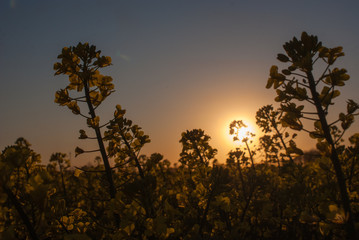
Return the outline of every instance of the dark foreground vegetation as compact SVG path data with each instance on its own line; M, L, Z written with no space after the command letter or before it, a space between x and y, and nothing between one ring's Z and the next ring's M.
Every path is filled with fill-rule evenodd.
M78 168L71 167L67 155L55 152L46 166L41 163L39 156L25 139L20 138L12 145L5 148L0 155L0 239L254 239L357 239L359 226L359 133L352 134L345 143L343 137L358 114L359 105L350 99L338 117L330 115L334 99L340 94L339 90L349 78L345 70L334 66L338 58L344 55L341 47L331 48L324 47L317 37L303 33L300 39L294 38L284 45L285 54L277 55L283 70L276 66L271 67L267 87L276 89L277 96L274 100L281 105L277 110L271 105L263 106L256 114L257 125L264 131L257 147L252 144L250 135L243 139L244 147L231 151L225 164L219 164L215 158L217 150L210 145L210 138L201 128L183 132L180 141L182 148L179 163L173 166L158 153L148 156L140 155L141 148L150 141L138 125L125 118L125 111L117 104L113 118L106 123L101 121L95 110L113 91L112 77L102 75L98 70L111 64L111 58L102 56L100 51L86 43L63 49L59 56L60 62L53 65L57 75L66 74L70 82L67 87L56 92L55 102L62 106L67 106L74 114L84 117L90 130L79 130L79 139L97 141L99 156L95 165ZM295 144L296 135L293 131L306 132L317 141L317 150L305 155ZM231 123L229 130L236 140L236 131L245 125L242 121L236 120ZM76 155L92 151L76 147Z

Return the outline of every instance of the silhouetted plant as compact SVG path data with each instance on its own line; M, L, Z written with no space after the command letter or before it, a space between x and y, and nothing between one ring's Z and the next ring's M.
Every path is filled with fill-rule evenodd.
M101 51L97 51L95 46L92 45L79 43L76 47L66 47L62 49L62 53L58 57L61 61L54 64L55 75L63 74L68 76L69 80L69 83L67 87L56 92L55 97L55 102L62 106L67 106L74 114L83 116L87 121L88 126L94 130L96 135L96 139L98 143L99 149L94 151L100 151L105 168L108 184L109 182L109 193L111 198L115 198L116 190L113 179L113 175L102 137L101 128L105 125L100 125L100 118L95 111L100 105L113 91L114 87L111 77L100 74L99 69L109 66L111 63L111 57L101 56ZM82 102L86 104L88 109L88 115L82 112L77 102ZM70 96L68 92L72 90L83 93L84 95L76 97ZM80 139L84 139L88 138L84 130L80 130ZM76 149L76 156L85 152L87 152L78 147Z
M249 144L253 143L253 137L256 135L248 131L245 135L241 141L244 143L245 143L245 149L248 153L249 154L249 158L251 161L251 167L255 170L254 158L255 152L256 151L251 150L250 146ZM235 120L231 122L229 127L230 129L229 133L231 134L229 135L233 135L233 141L238 141L240 140L238 134L238 133L241 128L245 128L248 126L241 120Z
M252 141L250 132L243 140L244 145L229 152L226 166L214 159L218 151L210 145L210 136L200 129L182 132L181 141L180 166L173 165L160 154L141 155L142 148L149 140L140 127L124 117L125 111L117 104L113 119L102 125L95 110L113 90L112 79L99 73L100 68L110 65L110 58L101 56L94 46L81 43L75 47L65 48L59 56L61 63L55 64L56 74L69 75L70 85L56 93L56 102L71 109L74 114L85 117L89 126L95 133L94 138L84 130L80 129L80 139L92 139L97 140L102 158L94 165L70 167L70 160L62 153L53 153L46 167L40 164L40 156L33 151L26 139L20 138L13 145L5 148L0 154L0 239L7 239L180 239L243 239L248 240L333 239L355 238L349 221L359 222L359 133L354 133L349 139L349 143L344 146L343 135L353 122L359 106L349 99L346 113L341 113L336 121L327 125L334 148L330 143L324 122L333 99L338 93L336 89L348 77L343 70L330 69L336 58L342 55L340 48L330 49L323 48L316 38L303 33L301 40L295 39L285 45L286 53L278 56L281 61L290 61L293 65L279 73L277 67L272 67L267 87L274 86L278 94L277 100L281 102L281 108L275 111L270 104L262 108L256 114L257 123L265 134L260 140L262 147L257 149ZM293 140L295 136L288 133L287 128L306 131L318 141L317 145L320 155L300 165L294 157L302 153ZM341 181L337 174L335 152L347 187L352 215L343 207L345 200L333 185ZM311 75L314 63L324 60L325 72L313 84ZM237 131L246 126L242 121L232 121L229 132L238 140ZM306 101L313 105L313 113L304 112L304 106L296 106L300 101ZM314 120L314 130L307 130L302 118ZM90 152L77 147L76 155ZM105 165L110 159L115 161L113 167ZM80 102L85 104L86 111L79 107ZM323 119L318 103L324 112ZM315 95L318 88L323 90Z
M197 165L204 165L208 166L211 161L216 161L214 158L218 150L213 148L209 144L210 136L206 135L202 129L192 129L194 130L183 132L180 142L182 145L182 150L179 157L181 157L179 161L183 164L187 165L191 168Z
M304 153L299 149L298 149L294 141L297 134L290 135L286 129L281 124L281 115L279 111L275 110L272 105L266 105L259 109L256 114L256 123L262 130L265 134L264 136L260 137L259 141L264 150L267 159L271 162L277 162L279 167L281 162L285 162L289 160L293 164L293 158Z
M2 217L1 221L2 236L9 239L16 238L26 238L27 234L33 240L39 239L42 233L36 229L40 226L45 225L46 219L38 217L44 214L44 209L48 200L47 196L49 187L49 175L41 167L37 165L40 161L40 156L31 149L29 143L23 138L18 138L13 146L6 147L0 156L0 188L1 202L5 207L1 207ZM24 225L18 225L21 221Z
M345 69L333 68L334 64L339 57L343 56L342 47L329 48L325 47L319 42L317 37L303 32L300 39L294 38L290 41L285 43L283 47L287 54L278 54L278 60L285 63L290 63L290 66L284 69L279 74L277 66L272 66L270 72L270 76L267 83L267 89L273 87L277 93L276 101L281 103L280 111L283 115L281 121L283 126L287 126L295 130L302 130L306 131L314 138L318 140L317 147L325 157L330 158L334 168L341 197L341 202L348 220L346 224L347 228L347 239L356 239L356 232L345 179L342 168L342 165L339 157L340 151L338 144L344 133L354 121L354 116L359 109L359 105L352 100L348 100L347 109L347 113L340 113L338 120L331 123L328 122L327 115L329 111L329 107L334 104L333 99L340 95L339 87L344 86L349 77ZM313 72L315 64L320 61L324 66L324 70L316 79ZM310 120L314 122L314 130L309 130L303 127L302 119ZM297 106L297 103L304 101L314 107L314 111L304 111L305 106L301 105ZM336 124L341 122L342 133L336 125Z

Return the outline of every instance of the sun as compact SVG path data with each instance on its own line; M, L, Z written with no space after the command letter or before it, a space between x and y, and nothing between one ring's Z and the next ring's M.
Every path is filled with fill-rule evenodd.
M251 134L255 134L255 129L249 120L231 120L227 125L226 132L227 138L230 143L235 147L237 147L243 144L244 144L243 139L247 138L250 142L254 138ZM232 125L232 128L230 128L230 125Z

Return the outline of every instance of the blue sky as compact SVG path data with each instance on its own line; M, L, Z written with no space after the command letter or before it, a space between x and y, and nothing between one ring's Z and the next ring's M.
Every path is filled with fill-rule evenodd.
M227 135L228 123L236 118L254 122L255 112L264 105L274 103L275 91L264 89L270 66L277 63L276 54L282 51L282 45L294 36L300 36L302 30L317 36L327 47L343 46L346 54L337 65L346 68L351 76L338 101L335 111L339 111L349 97L358 102L359 76L359 28L358 1L352 1L194 1L180 0L146 1L36 0L0 0L0 62L1 76L0 101L0 149L11 144L20 136L27 138L45 162L53 152L73 153L76 146L91 149L96 145L78 140L78 130L86 127L85 120L53 102L55 92L66 86L67 78L54 76L53 66L62 47L75 45L79 42L88 42L97 46L103 54L112 57L113 65L103 71L113 77L116 91L104 104L99 113L104 120L111 118L115 105L120 103L127 111L127 116L142 127L152 140L143 153L159 152L174 163L178 159L180 133L188 129L201 128L212 137L212 145L219 149L219 158L223 160L230 147ZM299 146L307 149L313 147L305 145L307 137L303 132L298 140ZM74 160L81 163L91 161L92 156ZM353 128L358 131L358 123Z

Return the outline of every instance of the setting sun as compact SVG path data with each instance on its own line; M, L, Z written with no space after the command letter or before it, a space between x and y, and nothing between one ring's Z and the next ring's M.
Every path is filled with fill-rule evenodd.
M236 120L232 119L232 120L227 122L226 127L224 133L228 141L233 147L237 147L243 144L242 140L248 136L249 140L254 140L251 134L255 134L256 130L255 129L249 120ZM231 133L230 127L231 123L234 121L243 123L240 126L236 124ZM237 140L235 139L233 138L237 138Z
M250 137L250 133L253 133L253 131L252 127L251 127L246 124L244 125L246 126L242 126L242 127L235 130L233 135L229 134L233 137L231 138L235 137L239 139L237 140L234 141L242 141L244 138L249 137Z

